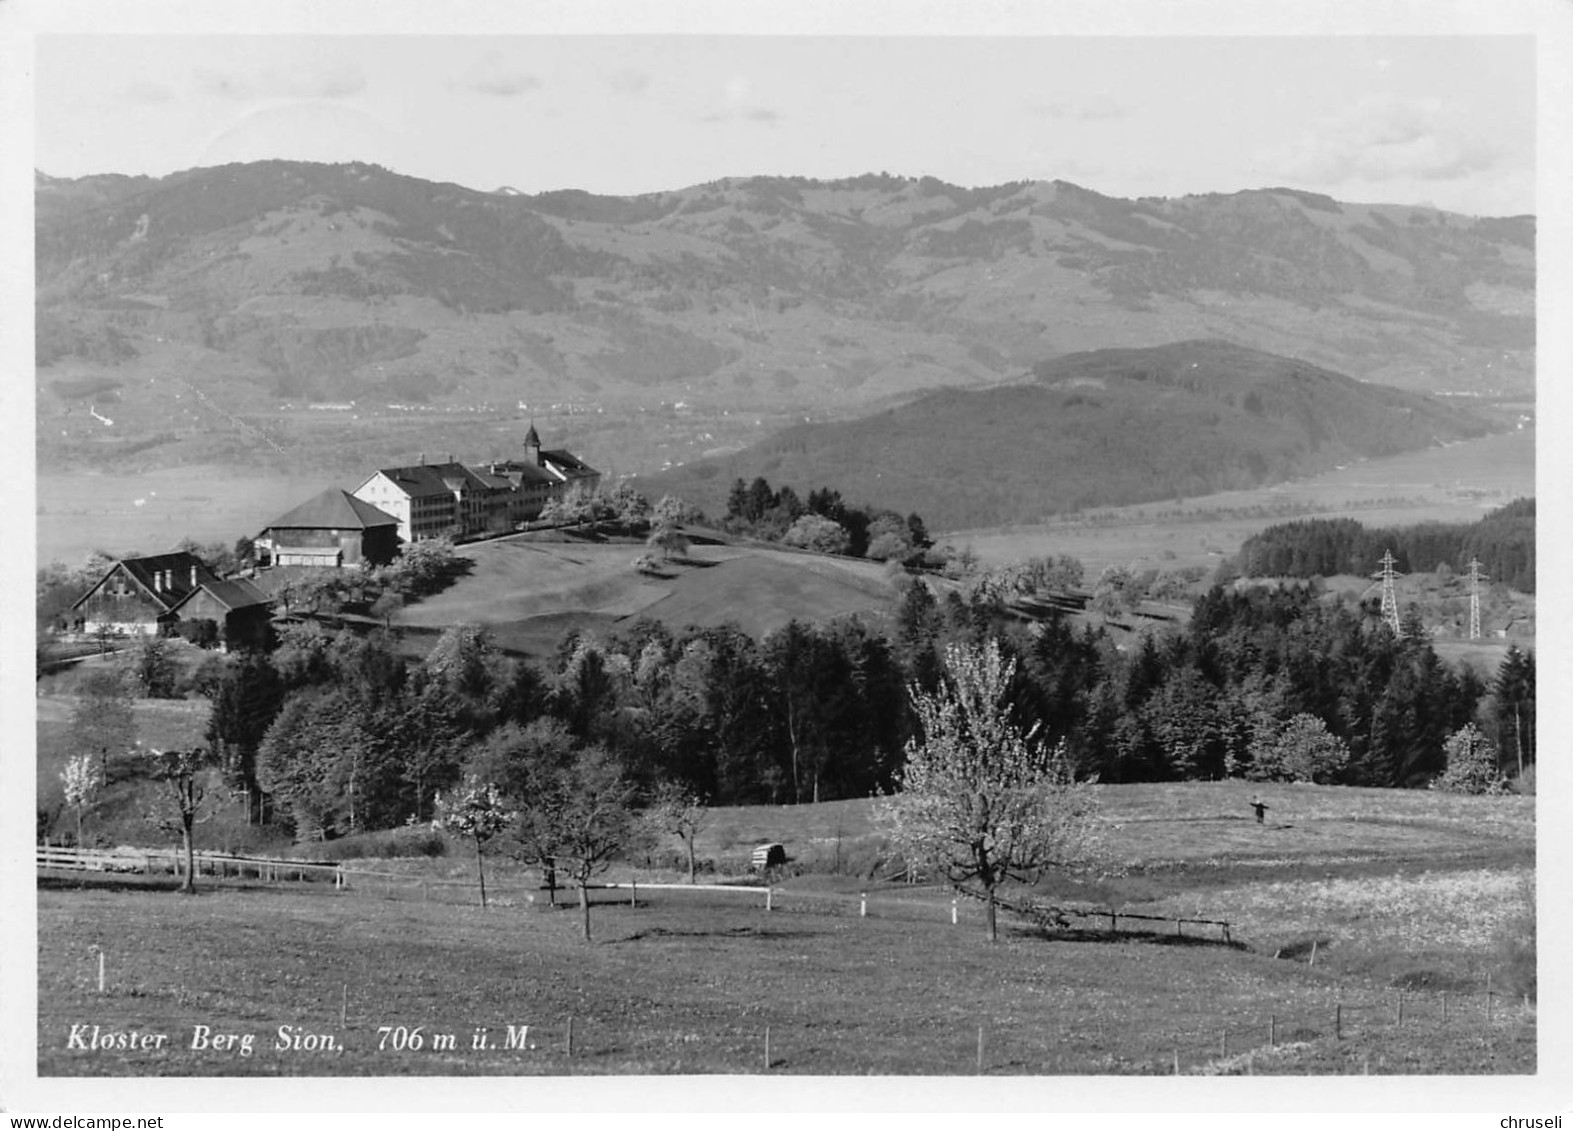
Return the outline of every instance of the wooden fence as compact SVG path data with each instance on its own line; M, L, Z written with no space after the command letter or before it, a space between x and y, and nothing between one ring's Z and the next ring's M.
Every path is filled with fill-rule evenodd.
M354 862L318 862L197 851L193 858L198 876L265 882L332 882L335 890L423 901L478 902L478 885L474 879L441 879L388 870L358 867ZM868 894L786 891L767 884L697 884L626 881L587 885L596 903L639 903L638 891L742 895L761 902L763 909L842 914L875 915L922 920L944 917L943 901L904 898L887 891L878 893L872 902ZM1221 942L1231 943L1229 921L1152 915L1095 908L1064 907L1035 901L996 899L999 909L1048 929L1066 929L1075 920L1085 930L1099 930L1106 922L1108 934L1119 934L1122 922L1131 933L1158 933L1131 927L1136 923L1157 924L1179 937L1203 938L1197 931L1187 935L1185 927L1218 928ZM179 848L74 849L45 846L36 848L37 866L41 869L183 875L185 855ZM544 887L519 884L500 877L487 884L495 902L534 902ZM981 902L981 894L964 890L949 902L950 922L958 924L960 897ZM555 890L564 901L576 901L575 888L564 886Z

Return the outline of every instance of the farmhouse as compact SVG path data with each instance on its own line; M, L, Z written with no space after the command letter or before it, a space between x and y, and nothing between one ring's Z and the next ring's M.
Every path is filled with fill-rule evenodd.
M182 552L123 559L115 563L97 583L72 605L72 615L83 631L92 634L103 632L116 635L154 635L173 631L181 621L213 620L226 646L243 646L263 639L268 630L271 599L246 580L221 580L193 554Z
M400 519L342 490L331 487L275 519L253 541L260 565L298 565L369 568L391 562L397 551Z
M495 461L480 467L469 467L452 460L437 464L426 463L378 470L352 493L354 497L396 518L399 537L408 543L449 534L458 538L506 531L538 516L547 503L574 490L595 490L601 473L566 450L543 450L533 424L524 440L524 459Z

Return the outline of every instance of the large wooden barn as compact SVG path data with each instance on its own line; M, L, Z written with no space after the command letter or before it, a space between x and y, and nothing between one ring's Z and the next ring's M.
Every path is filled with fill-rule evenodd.
M225 647L244 647L266 641L271 614L271 598L245 579L221 579L189 552L180 551L167 554L123 559L114 563L100 580L71 606L75 625L86 633L128 636L173 633L182 621L213 620Z
M399 544L399 519L341 489L331 487L275 519L253 541L260 566L293 565L370 568L392 562Z

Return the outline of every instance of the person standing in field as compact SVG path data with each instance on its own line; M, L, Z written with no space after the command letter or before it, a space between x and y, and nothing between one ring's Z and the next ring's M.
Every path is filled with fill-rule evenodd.
M1265 813L1269 806L1264 802L1258 798L1253 798L1251 804L1255 812L1256 823L1263 824Z

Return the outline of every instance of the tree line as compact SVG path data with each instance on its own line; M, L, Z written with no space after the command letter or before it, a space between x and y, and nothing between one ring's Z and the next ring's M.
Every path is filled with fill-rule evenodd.
M1535 592L1535 499L1527 498L1513 501L1473 523L1423 523L1405 527L1368 529L1354 519L1307 519L1271 526L1245 540L1237 558L1240 575L1306 578L1342 574L1369 576L1379 569L1383 556L1391 550L1398 572L1433 572L1443 568L1467 575L1472 560L1478 560L1491 581L1527 593Z
M912 698L939 692L947 646L996 646L1013 669L1007 707L1016 726L1063 750L1078 777L1120 782L1257 778L1388 786L1422 786L1446 769L1449 738L1474 723L1506 769L1534 765L1534 656L1511 647L1493 680L1443 662L1422 635L1395 636L1374 607L1328 604L1306 586L1211 591L1197 601L1189 626L1118 647L1109 630L1056 616L1029 626L983 589L937 597L922 579L908 582L887 627L854 616L817 624L793 621L757 640L732 626L674 630L648 619L604 637L571 632L541 665L502 652L485 629L465 624L445 630L425 658L412 657L386 632L327 631L313 623L287 628L276 651L231 658L211 687L210 743L234 788L250 799L254 819L282 822L303 838L333 837L431 819L438 795L472 778L515 795L549 767L560 773L587 752L616 767L639 797L673 786L718 805L807 803L890 792L897 784L908 741L922 732Z

